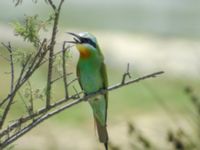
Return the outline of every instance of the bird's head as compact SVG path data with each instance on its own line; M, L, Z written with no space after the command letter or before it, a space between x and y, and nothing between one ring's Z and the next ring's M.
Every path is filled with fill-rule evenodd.
M84 32L77 34L69 32L67 33L73 36L74 36L74 41L66 41L66 42L75 44L77 49L78 49L80 53L80 57L85 58L87 58L92 54L97 52L98 46L96 38L91 34L87 32Z

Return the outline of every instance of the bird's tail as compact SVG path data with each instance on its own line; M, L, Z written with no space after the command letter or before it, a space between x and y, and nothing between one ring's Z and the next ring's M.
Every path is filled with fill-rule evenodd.
M95 120L97 128L97 132L99 137L99 141L102 143L104 143L105 149L106 150L108 150L108 134L107 129L105 124L103 127L95 117Z

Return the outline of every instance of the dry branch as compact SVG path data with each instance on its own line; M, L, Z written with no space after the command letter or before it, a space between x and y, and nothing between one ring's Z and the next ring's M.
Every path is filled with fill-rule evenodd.
M92 93L88 95L77 99L63 106L61 106L60 105L62 104L68 100L65 98L57 102L60 102L58 103L53 105L47 110L51 110L58 106L60 107L55 110L50 112L43 115L41 114L45 112L47 108L44 108L44 109L40 111L41 112L34 115L36 116L41 115L40 117L36 119L31 123L26 126L19 131L8 138L8 139L1 143L0 148L3 148L17 140L19 138L26 133L32 129L37 125L41 123L45 120L52 116L56 115L56 114L65 110L83 101L85 101L91 98L101 94L105 94L107 92L118 89L119 88L124 87L130 84L136 83L149 78L154 78L164 73L163 71L159 71L161 72L157 72L140 77L136 79L133 79L123 83L122 82L115 85L111 86L106 89L103 89L97 92ZM22 126L22 122L23 121L19 120L11 127L9 127L4 131L0 133L1 136L5 135L10 131L14 129L14 128L18 126ZM26 121L24 121L24 123L26 122L32 118L30 117L31 118L26 118ZM77 95L76 93L74 96ZM69 98L73 98L73 95L72 97Z

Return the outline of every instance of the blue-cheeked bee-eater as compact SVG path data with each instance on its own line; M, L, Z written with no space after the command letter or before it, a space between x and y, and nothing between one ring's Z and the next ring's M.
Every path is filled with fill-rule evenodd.
M99 46L96 37L91 34L87 32L85 32L77 34L69 32L67 33L73 36L74 36L74 41L66 41L69 43L73 43L76 47L80 54L77 66L77 74L78 80L83 91L84 91L85 95L96 92L102 89L106 89L108 85L108 82L106 68L104 62L104 58ZM108 150L108 140L107 123L107 119L108 97L108 93L103 94L105 95L99 95L94 98L91 98L88 100L91 107L93 111L94 118L97 128L99 139L100 142L104 143L105 147L106 150Z

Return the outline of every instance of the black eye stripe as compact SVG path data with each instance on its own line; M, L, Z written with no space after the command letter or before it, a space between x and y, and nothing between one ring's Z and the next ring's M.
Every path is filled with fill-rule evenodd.
M83 38L81 41L82 43L86 43L91 45L96 48L96 43L92 41L92 40L87 38Z

